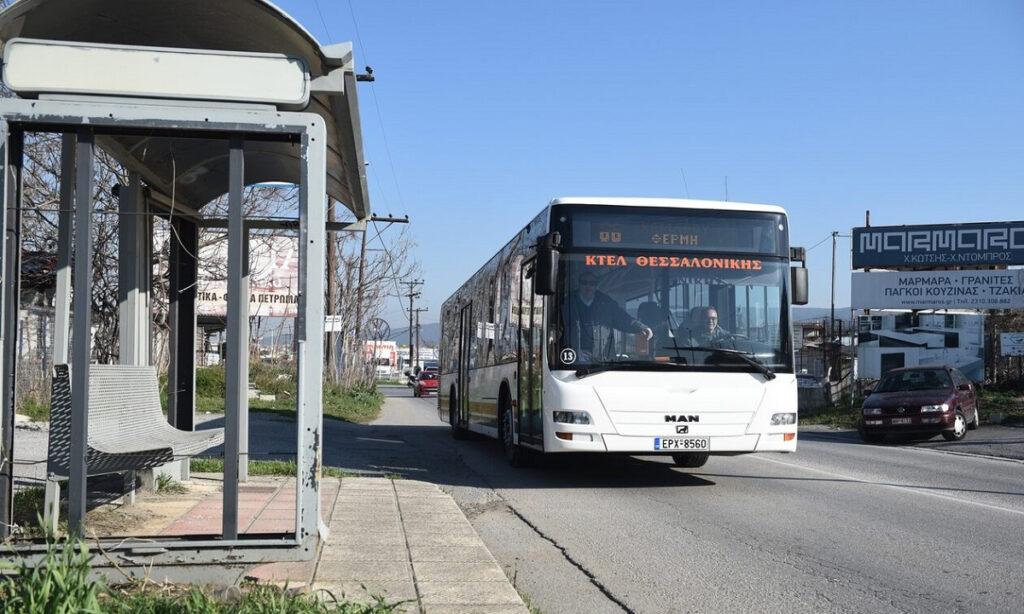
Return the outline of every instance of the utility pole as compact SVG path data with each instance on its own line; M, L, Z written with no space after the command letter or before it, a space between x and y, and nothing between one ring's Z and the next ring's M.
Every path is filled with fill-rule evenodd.
M403 296L409 297L409 339L410 361L410 370L415 368L413 353L413 323L415 312L413 306L413 300L419 297L420 293L416 291L416 287L423 284L423 280L414 280L406 282L399 282L408 286L408 293Z
M831 292L831 303L830 326L830 341L835 340L835 288L836 266L836 244L838 233L838 231L832 231L832 269Z
M326 254L327 266L327 280L326 315L331 316L335 315L338 303L337 282L337 271L338 267L336 245L336 238L334 233L327 233L327 250ZM327 363L329 377L333 383L338 384L338 375L336 349L336 333L333 328L325 334L325 356ZM335 199L328 199L328 223L336 222Z
M420 331L419 314L430 310L427 308L418 308L414 310L416 314L415 321L415 328L416 332L415 339L415 345L412 353L414 364L418 364L418 360L419 354L418 349L420 345Z

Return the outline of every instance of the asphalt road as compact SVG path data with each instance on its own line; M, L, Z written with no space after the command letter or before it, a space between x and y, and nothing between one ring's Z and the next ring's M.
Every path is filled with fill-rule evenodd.
M524 471L510 468L503 461L496 443L482 439L456 443L436 416L436 399L413 399L405 389L395 389L379 422L368 429L375 433L374 469L436 482L452 493L516 586L543 612L1019 612L1024 592L1020 573L1024 560L1024 461L999 456L1023 456L1024 429L985 426L954 446L940 439L864 446L854 433L805 429L796 454L712 458L704 468L686 473L660 458L561 457Z
M590 612L1020 612L1024 596L1024 429L984 426L957 444L934 440L863 446L854 432L803 429L797 454L713 457L705 467L687 472L675 468L664 458L561 456L524 470L507 466L495 441L483 439L456 442L436 414L436 398L415 399L408 388L391 388L381 419L369 426L326 420L324 430L324 464L370 474L392 474L435 483L450 492L523 595L544 614ZM294 421L270 414L252 413L250 438L253 458L289 458L295 449ZM18 430L15 451L25 453L35 432Z

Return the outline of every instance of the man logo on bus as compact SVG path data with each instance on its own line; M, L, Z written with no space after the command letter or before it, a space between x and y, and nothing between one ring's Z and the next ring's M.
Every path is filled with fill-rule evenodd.
M688 434L689 430L689 426L686 424L677 424L676 427L676 433L679 434Z
M699 422L699 415L665 415L665 422Z

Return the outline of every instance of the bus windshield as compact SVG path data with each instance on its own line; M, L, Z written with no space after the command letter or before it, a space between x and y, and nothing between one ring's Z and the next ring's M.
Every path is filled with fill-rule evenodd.
M562 211L563 247L559 275L559 292L550 312L550 368L571 369L581 374L611 369L730 371L760 372L772 378L775 372L793 373L788 302L788 259L783 216L761 216L750 220L714 218L700 221L704 226L690 224L686 232L679 232L661 222L656 233L651 231L650 218L642 208L616 221L615 230L595 230L597 215L583 223ZM617 242L600 243L601 232L619 232ZM659 219L679 220L658 212ZM732 232L718 232L724 227Z

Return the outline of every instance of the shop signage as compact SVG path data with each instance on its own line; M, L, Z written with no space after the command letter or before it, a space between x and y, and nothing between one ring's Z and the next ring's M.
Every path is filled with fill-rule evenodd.
M1024 269L1008 270L932 271L898 272L882 271L853 273L851 301L854 309L1024 309Z
M900 268L921 267L950 268L964 266L991 266L1024 264L1024 221L1011 222L904 226L861 227L852 229L852 265L853 269L874 268Z

